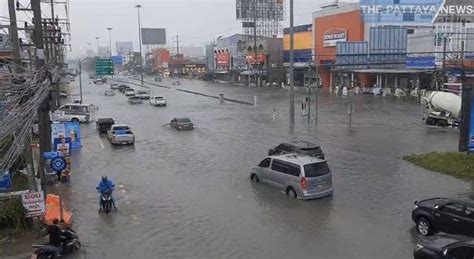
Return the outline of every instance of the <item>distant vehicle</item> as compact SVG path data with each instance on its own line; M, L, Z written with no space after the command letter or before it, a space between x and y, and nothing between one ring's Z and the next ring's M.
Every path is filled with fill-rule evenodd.
M115 94L115 92L111 90L106 90L104 94L106 96L114 96Z
M134 96L135 94L135 90L133 89L128 89L124 91L125 95L125 96L130 97L130 96Z
M107 136L110 142L115 145L127 145L134 144L135 140L135 136L131 129L128 125L112 125L110 129L107 132Z
M460 234L470 236L474 236L474 200L468 197L456 199L440 198L432 198L419 201L415 201L415 208L412 212L412 219L416 224L417 231L422 235L427 236L437 232L444 232L454 234Z
M449 259L474 258L474 239L463 236L442 234L438 234L427 238L415 246L414 253L414 259Z
M310 156L316 157L321 159L325 159L325 156L320 146L316 144L310 142L298 140L294 140L296 141L292 141L285 143L283 143L274 148L269 150L268 154L269 156L274 155L293 153Z
M181 85L181 82L180 81L176 81L171 84L173 85Z
M110 85L110 89L115 90L119 89L119 85L114 83Z
M96 126L97 130L101 133L107 133L107 132L115 122L114 122L113 118L99 118L96 122Z
M95 75L90 74L89 77L89 79L94 79L95 77Z
M142 104L143 102L143 101L140 97L134 96L130 96L128 99L128 101L129 103L134 105L135 104Z
M423 99L425 106L424 112L426 120L425 119L425 124L430 126L447 127L457 127L460 125L461 103L461 96L457 95L453 93L445 92L435 91L430 93L428 97Z
M161 82L162 80L163 79L159 76L155 76L157 77L154 77L154 81L157 82Z
M127 90L132 88L126 85L119 85L118 90L123 93L125 93L126 89Z
M96 116L97 108L96 106L89 104L84 104L70 103L64 105L60 107L53 113L51 113L51 119L54 121L67 122L65 121L80 122L87 122L94 121Z
M150 104L156 106L167 106L167 102L165 98L161 96L154 96L150 98Z
M329 168L326 160L297 154L283 154L285 155L270 156L261 161L258 166L254 167L250 171L250 178L255 181L267 183L282 190L288 195L295 198L306 199L310 199L319 198L332 195L333 191L332 182L332 174Z
M95 83L93 84L101 85L105 83L106 83L106 79L104 78L95 78L93 82Z
M135 92L135 96L136 96L143 100L149 100L150 98L150 91L143 90L139 90Z
M137 79L135 80L141 79L140 75L134 75L133 74L132 79Z
M173 118L170 123L171 128L173 128L177 130L191 130L195 127L194 126L192 122L189 118L181 117L183 118Z

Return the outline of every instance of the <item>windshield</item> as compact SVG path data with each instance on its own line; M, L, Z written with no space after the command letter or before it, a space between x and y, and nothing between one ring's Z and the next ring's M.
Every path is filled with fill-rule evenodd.
M117 126L119 127L114 127L113 130L116 131L123 131L130 130L130 128L126 126Z
M316 163L304 165L304 167L305 177L309 178L321 176L325 175L331 172L328 166L327 162L318 162L320 163Z
M176 120L178 121L176 122L181 123L190 123L191 122L190 119L186 118L181 118Z

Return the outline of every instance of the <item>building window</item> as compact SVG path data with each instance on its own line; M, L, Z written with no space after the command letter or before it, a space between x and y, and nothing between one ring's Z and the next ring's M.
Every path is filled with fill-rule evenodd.
M403 21L414 21L415 15L414 17L414 13L404 13L403 16Z
M414 29L407 29L407 34L413 34L414 33Z
M393 3L396 4L400 4L400 0L393 0Z

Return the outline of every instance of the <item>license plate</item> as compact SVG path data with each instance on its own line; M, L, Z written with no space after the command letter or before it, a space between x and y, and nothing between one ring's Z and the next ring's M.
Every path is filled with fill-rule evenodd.
M128 143L124 141L125 142L121 142L122 145L124 145Z

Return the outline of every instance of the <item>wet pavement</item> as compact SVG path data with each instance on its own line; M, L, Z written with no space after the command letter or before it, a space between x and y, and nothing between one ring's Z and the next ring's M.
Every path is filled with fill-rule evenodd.
M295 126L289 127L287 90L272 88L250 88L243 86L217 85L195 80L181 80L182 85L173 86L171 80L165 79L160 84L215 95L222 93L227 97L252 102L254 94L258 96L257 107L227 102L219 105L219 100L158 87L149 86L154 95L163 95L168 101L168 107L155 107L148 104L130 105L124 95L118 92L112 97L104 96L105 86L90 85L84 75L84 102L98 105L100 117L112 117L119 123L129 124L137 136L135 146L112 147L103 134L99 136L94 123L82 125L83 149L74 154L72 182L58 189L74 212L74 219L84 250L74 258L369 258L410 258L417 238L410 218L414 200L435 196L450 196L472 190L471 184L451 177L417 168L399 159L406 154L433 151L453 151L457 149L458 132L451 130L427 129L422 125L420 108L412 103L369 96L349 97L321 96L318 125L309 125L300 112L303 91L297 96ZM318 143L322 146L333 172L334 193L332 197L309 201L293 200L272 187L251 182L248 175L249 169L265 157L269 148L289 139L302 139ZM98 214L98 196L95 187L104 173L117 183L115 197L119 210L108 215ZM195 130L177 132L166 125L175 116L189 116L195 124ZM352 128L348 127L347 105L350 101L355 103ZM276 122L272 122L272 108L277 108Z

